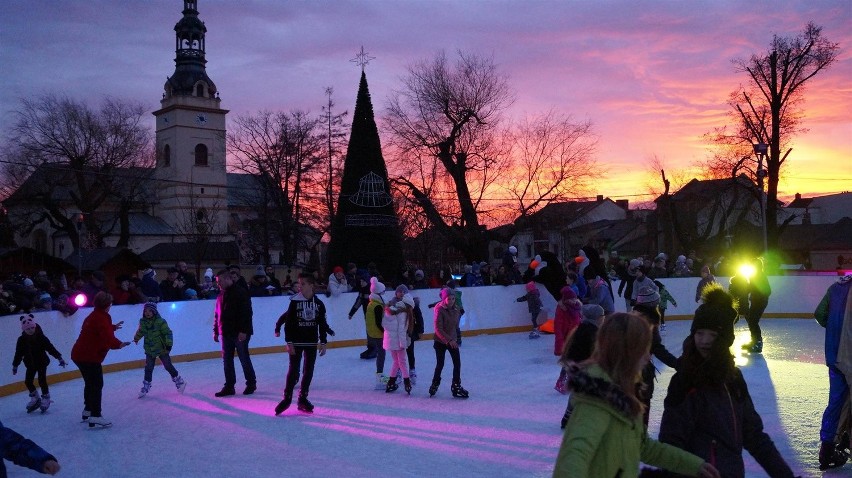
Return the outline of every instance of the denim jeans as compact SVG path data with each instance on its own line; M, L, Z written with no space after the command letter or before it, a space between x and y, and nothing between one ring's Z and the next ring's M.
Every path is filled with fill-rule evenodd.
M178 373L171 361L169 354L164 351L159 357L164 367L172 378L178 377ZM148 382L152 382L152 375L155 364L156 356L146 354L146 363L144 371L144 380Z
M368 336L367 340L368 342L368 347L372 346L372 348L377 352L376 359L376 373L383 373L386 354L382 344L384 338L374 338Z
M247 336L244 341L239 341L237 336L222 336L221 340L225 379L225 386L233 388L236 383L236 377L234 363L234 351L238 356L240 361L247 386L256 386L256 375L251 360L249 352L249 344L251 336Z

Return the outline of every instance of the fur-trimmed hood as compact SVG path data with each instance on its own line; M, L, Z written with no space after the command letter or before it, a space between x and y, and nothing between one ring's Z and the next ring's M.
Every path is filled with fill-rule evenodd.
M584 395L590 398L604 402L622 417L627 420L636 419L631 410L629 397L617 386L612 382L604 370L597 365L593 365L583 368L575 364L567 368L569 376L568 385L570 390L575 393Z

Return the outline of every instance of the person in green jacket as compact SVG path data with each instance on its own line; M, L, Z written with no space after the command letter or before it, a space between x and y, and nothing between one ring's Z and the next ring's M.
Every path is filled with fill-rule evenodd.
M139 340L144 338L144 349L146 357L143 384L138 397L144 398L150 390L153 371L156 359L159 358L164 367L171 376L178 391L183 394L186 384L173 365L169 354L173 345L173 334L166 321L158 312L156 302L148 302L143 307L143 317L139 320L139 325L133 340L137 345Z
M641 383L640 372L649 359L652 334L651 327L645 319L633 313L615 313L606 317L597 334L595 349L590 359L571 367L569 383L574 410L567 424L553 473L553 477L590 478L632 478L638 476L640 462L685 475L707 478L720 478L719 472L713 466L697 456L669 445L663 444L648 437L642 421L644 406L636 394L637 384Z

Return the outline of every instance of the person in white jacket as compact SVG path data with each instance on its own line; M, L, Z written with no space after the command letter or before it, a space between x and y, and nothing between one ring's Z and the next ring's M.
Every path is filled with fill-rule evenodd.
M351 290L350 286L344 274L343 268L339 266L335 266L332 273L329 277L328 282L327 295L331 297L336 297L343 293L350 292Z
M413 315L414 299L401 284L396 290L395 297L388 302L382 322L383 331L383 348L390 353L393 361L389 375L390 377L386 386L386 393L391 393L399 388L396 377L398 372L402 374L405 391L410 395L411 383L407 363L407 357L406 350L410 343L410 333L413 327L414 319Z

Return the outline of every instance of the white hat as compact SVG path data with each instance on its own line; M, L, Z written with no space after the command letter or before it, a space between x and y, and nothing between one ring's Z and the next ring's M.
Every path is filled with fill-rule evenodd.
M402 302L411 307L415 307L414 300L414 298L410 295L412 294L405 293L402 298Z
M516 255L518 252L516 247L514 246L509 246L508 250L512 255Z
M377 277L370 277L370 292L373 294L381 294L385 292L386 288L384 284L378 281Z
M212 278L213 276L213 272L212 268L208 268L205 270L204 277L207 277Z

